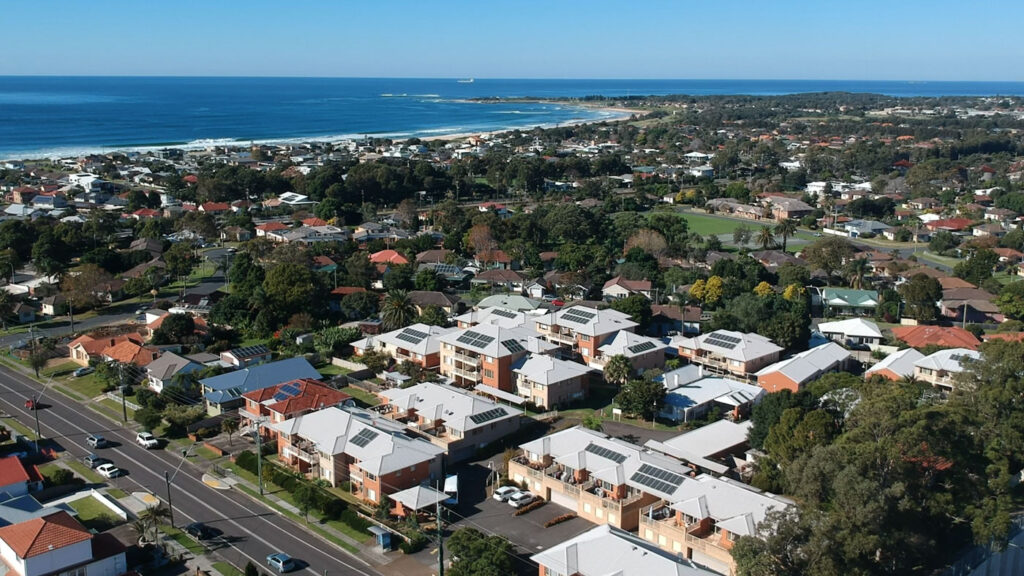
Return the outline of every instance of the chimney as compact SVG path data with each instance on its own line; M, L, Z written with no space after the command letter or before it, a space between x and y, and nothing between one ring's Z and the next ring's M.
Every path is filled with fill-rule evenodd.
M566 548L566 557L567 575L574 575L578 573L578 553L577 544L573 543Z

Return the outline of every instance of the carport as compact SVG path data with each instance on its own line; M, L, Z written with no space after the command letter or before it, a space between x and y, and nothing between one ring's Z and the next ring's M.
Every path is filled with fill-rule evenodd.
M448 494L437 490L429 486L421 485L388 495L396 504L393 514L399 517L405 517L412 514L432 515L438 503L445 501L449 498Z

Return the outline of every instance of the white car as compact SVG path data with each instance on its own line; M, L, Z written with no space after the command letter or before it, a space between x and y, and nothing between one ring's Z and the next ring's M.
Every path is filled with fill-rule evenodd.
M118 477L122 475L122 471L113 464L111 463L105 463L107 464L102 464L95 469L98 473L106 478L114 478Z
M159 441L152 433L148 432L138 432L136 441L142 446L148 449L155 448L159 446Z
M511 496L520 490L514 486L503 486L496 489L493 494L493 499L502 502L506 502L509 498Z
M528 491L517 491L508 497L508 503L515 508L519 508L533 502L536 498L533 494Z

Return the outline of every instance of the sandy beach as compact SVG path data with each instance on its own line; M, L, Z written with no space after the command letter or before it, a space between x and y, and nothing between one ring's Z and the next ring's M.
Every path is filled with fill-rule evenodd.
M604 122L616 122L629 119L634 115L645 116L649 111L645 110L582 104L571 104L578 108L584 108L613 114L609 117L593 119L580 119L556 124L542 124L531 127L522 127L480 132L470 132L432 136L419 138L420 141L451 141L462 140L472 137L490 138L515 131L529 131L536 127L547 129L559 127L573 126ZM535 102L561 105L566 106L565 102L539 100Z

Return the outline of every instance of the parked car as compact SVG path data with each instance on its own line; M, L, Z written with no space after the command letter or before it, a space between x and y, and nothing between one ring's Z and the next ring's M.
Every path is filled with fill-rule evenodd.
M159 446L159 440L150 432L139 432L136 439L137 443L144 447L148 449L155 448Z
M566 303L562 300L560 299L556 299L550 302L554 306L562 306Z
M143 315L147 312L147 308L140 308L135 311L135 315Z
M548 294L544 295L543 295L542 299L546 301L551 302L557 299L557 296Z
M85 366L77 369L73 371L73 377L81 377L89 374L95 372L95 368L90 366Z
M101 435L97 434L92 434L94 435L90 435L86 438L86 442L90 447L98 449L104 448L108 446L107 440Z
M83 458L83 462L92 469L94 469L105 464L113 464L110 460L91 453Z
M519 508L533 502L536 498L533 494L528 491L518 491L508 497L508 503L515 508Z
M511 496L520 490L514 486L503 486L496 489L493 494L493 499L502 502L506 502L509 498Z
M294 559L284 553L279 552L267 556L267 565L277 571L284 573L292 570L296 567Z
M214 531L203 523L201 522L195 522L188 524L185 528L185 532L191 536L198 540L207 540L215 536Z
M113 464L108 462L104 464L99 465L96 469L98 473L106 478L115 478L120 476L124 473Z

